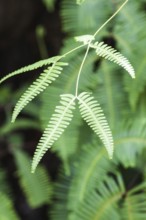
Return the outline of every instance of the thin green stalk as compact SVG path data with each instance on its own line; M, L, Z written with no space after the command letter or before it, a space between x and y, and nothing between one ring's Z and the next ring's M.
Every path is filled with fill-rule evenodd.
M78 95L78 93L79 81L83 66L87 57L90 47L90 42L87 47L86 52L83 59L81 64L80 67L77 78L76 84L76 88L75 97L79 96Z
M86 59L89 51L90 49L90 45L93 40L90 40L87 47L85 54L85 55L81 64L80 67L77 78L75 90L75 95L77 98L78 94L79 82L82 70ZM129 0L126 0L118 9L103 25L94 33L93 37L95 38L96 35L104 28L107 23L108 23L115 17L128 1ZM71 51L65 54L66 55L74 51L74 50ZM83 46L86 46L84 45L81 46L77 48L75 48L75 50Z
M95 37L97 35L101 29L103 29L105 25L111 21L119 12L123 7L127 4L128 0L126 0L119 8L106 22L95 32L93 36Z
M73 52L85 46L84 44L81 45L73 49L66 53L61 56L64 57Z

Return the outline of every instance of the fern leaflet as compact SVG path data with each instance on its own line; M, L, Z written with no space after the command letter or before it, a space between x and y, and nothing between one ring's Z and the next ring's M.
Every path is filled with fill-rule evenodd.
M32 172L33 174L39 162L45 153L54 143L61 135L69 124L73 117L73 109L75 109L75 96L74 96L70 94L63 94L65 95L61 95L61 97L60 106L56 106L55 111L51 118L48 126L45 130L44 133L39 142L33 158L32 167Z
M56 62L62 58L62 56L54 56L56 57L52 57L47 59L41 60L33 64L31 64L27 66L21 68L15 71L10 73L4 77L0 80L0 84L6 80L16 75L26 72L34 70L39 68L50 64Z
M133 68L129 61L120 53L116 50L110 46L107 46L109 45L102 43L104 42L97 42L94 44L90 44L92 48L96 49L96 51L97 55L98 55L116 63L120 66L121 66L130 74L132 78L135 78L135 73Z
M12 122L14 122L16 118L23 108L33 99L40 93L50 84L59 76L62 70L62 66L64 66L68 64L66 63L60 62L56 62L50 67L49 67L46 69L44 71L37 80L33 82L33 83L25 92L20 98L17 103L14 109L14 111L12 117Z
M81 114L83 118L93 130L100 138L104 144L106 148L110 158L112 158L113 152L113 140L111 132L105 117L103 113L101 108L98 103L89 93L85 92L82 92L77 98L79 101L79 106Z

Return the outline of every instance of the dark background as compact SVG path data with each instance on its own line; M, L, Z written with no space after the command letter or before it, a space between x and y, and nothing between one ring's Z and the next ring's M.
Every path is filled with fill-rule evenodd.
M21 67L32 63L42 59L38 44L36 32L36 28L40 25L42 25L46 32L44 39L44 44L47 50L48 57L58 54L61 45L63 34L61 31L61 23L59 15L60 1L56 1L55 7L52 12L48 12L45 6L41 0L0 0L0 78L13 71ZM7 175L7 179L12 189L14 197L14 205L21 219L27 220L32 219L38 220L42 220L48 219L47 214L47 207L45 206L38 209L31 209L28 205L20 188L16 178L14 174L16 170L15 162L12 156L8 146L7 137L2 137L4 138L0 138L0 162L1 168L5 169ZM37 140L40 136L40 131L33 129L23 131L23 136L26 140L26 145L22 148L30 154L32 155L37 142ZM33 78L35 77L36 72L24 74L22 77L18 76L8 80L4 85L8 85L13 91L17 91L24 83L31 83ZM9 110L10 112L11 104L11 100L9 100L9 104L6 100L6 105L0 102L0 124L2 127L5 122L6 118L6 111ZM49 167L52 178L55 178L58 160L55 155L47 155L51 161L51 167ZM32 136L36 138L32 139Z

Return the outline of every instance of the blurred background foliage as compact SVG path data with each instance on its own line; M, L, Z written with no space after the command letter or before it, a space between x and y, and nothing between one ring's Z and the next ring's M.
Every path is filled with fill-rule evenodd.
M59 100L59 95L63 93L71 93L75 88L75 81L84 53L83 48L68 56L67 61L70 65L66 68L58 80L41 95L26 107L14 124L10 123L12 110L18 98L39 72L35 71L11 79L0 87L0 191L0 220L15 220L19 219L26 220L64 220L145 220L146 212L146 104L145 98L146 86L146 55L145 50L146 40L146 1L130 0L117 17L98 34L97 41L103 41L115 48L128 58L134 67L136 74L136 79L132 80L124 70L113 64L98 57L91 50L86 61L80 81L80 92L90 90L99 101L104 111L113 133L115 150L113 160L109 160L101 143L79 116L77 111L73 121L67 130L45 156L35 174L30 174L31 159L36 145L46 124ZM1 77L14 70L44 58L64 53L77 45L73 37L84 34L93 34L108 17L112 15L123 1L119 0L84 0L80 6L75 0L27 0L23 1L15 0L0 0L0 69Z

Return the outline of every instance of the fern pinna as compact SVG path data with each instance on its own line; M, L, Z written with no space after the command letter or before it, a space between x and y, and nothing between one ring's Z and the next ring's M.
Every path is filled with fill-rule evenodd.
M116 63L120 66L124 68L131 76L133 79L135 76L134 69L126 58L114 49L110 47L103 43L94 42L96 36L99 32L123 7L129 0L126 0L116 12L92 35L85 35L74 38L82 44L61 56L58 56L43 60L36 63L20 69L9 74L5 77L1 79L0 83L12 76L41 67L47 66L39 77L26 91L21 97L17 103L12 116L12 122L14 122L16 118L23 108L39 94L43 91L60 75L63 70L64 65L65 66L69 64L59 61L75 51L81 49L79 48L85 47L86 51L80 66L77 77L75 88L75 94L65 94L61 95L60 105L55 108L55 112L52 116L49 123L42 136L38 144L32 163L32 172L34 172L38 164L43 156L46 152L62 134L66 128L70 123L73 117L73 111L75 108L75 102L78 102L80 111L83 118L92 129L100 138L106 148L110 158L112 158L113 152L113 140L111 132L106 119L103 113L101 108L96 100L92 96L92 95L86 92L79 93L80 80L80 76L83 71L83 67L88 56L89 50L94 49L97 55L104 58ZM84 1L78 1L78 3L82 3Z

